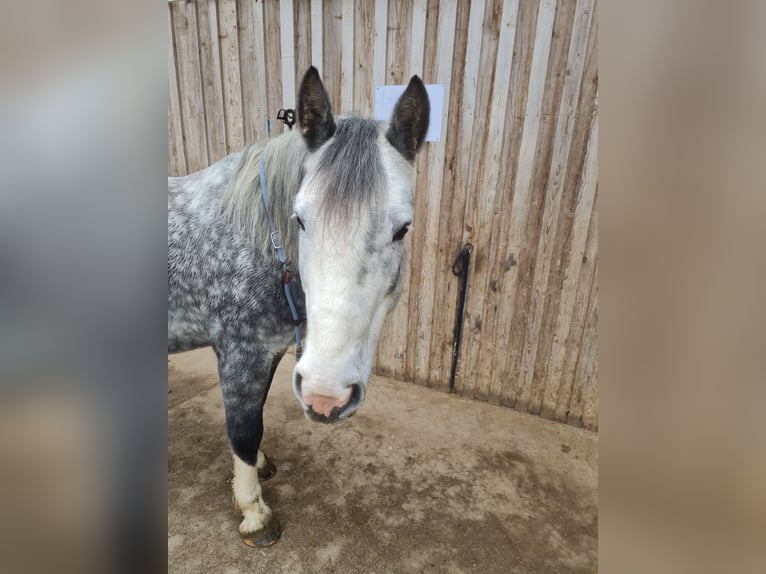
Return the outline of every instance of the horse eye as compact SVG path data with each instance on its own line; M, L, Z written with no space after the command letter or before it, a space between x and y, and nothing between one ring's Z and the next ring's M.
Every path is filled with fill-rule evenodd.
M296 215L295 217L297 222L301 229L305 231L305 226L301 219Z
M395 233L393 237L393 241L399 241L403 239L409 228L409 224L405 224Z

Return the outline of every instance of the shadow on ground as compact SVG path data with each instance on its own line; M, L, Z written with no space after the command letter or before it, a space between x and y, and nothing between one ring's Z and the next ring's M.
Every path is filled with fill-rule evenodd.
M338 426L321 425L305 420L289 383L294 358L287 354L277 372L265 410L265 435L262 448L277 465L277 475L263 485L265 498L283 525L282 539L274 546L263 550L248 548L240 540L237 529L239 517L231 502L231 456L225 432L223 408L213 351L206 349L169 357L168 534L168 572L361 573L591 573L597 570L597 435L513 411L382 378L373 378L364 406L355 417Z

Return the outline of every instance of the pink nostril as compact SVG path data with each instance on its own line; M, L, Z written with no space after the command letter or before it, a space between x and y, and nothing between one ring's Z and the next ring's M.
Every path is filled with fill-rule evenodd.
M310 393L305 393L305 388L302 393L304 401L315 412L329 417L333 408L341 408L347 404L351 395L351 388L347 388L344 394L341 398L322 395L318 395Z

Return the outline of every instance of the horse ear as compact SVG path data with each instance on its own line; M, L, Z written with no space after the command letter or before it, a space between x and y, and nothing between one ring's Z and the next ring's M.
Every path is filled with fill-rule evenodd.
M297 117L301 133L310 151L314 151L323 145L334 133L336 128L328 95L321 80L317 69L312 66L306 71L300 86L297 107Z
M413 161L424 140L429 127L430 105L427 92L421 79L416 74L411 79L405 91L396 104L386 137L393 147L399 151L409 162Z

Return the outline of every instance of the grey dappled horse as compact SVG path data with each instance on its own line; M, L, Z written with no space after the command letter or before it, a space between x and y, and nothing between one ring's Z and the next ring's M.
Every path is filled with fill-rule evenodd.
M415 155L423 143L429 122L429 101L423 82L415 75L398 102L389 124L360 117L334 118L328 97L317 70L311 67L302 80L297 101L298 130L285 133L263 145L251 145L192 175L169 179L168 212L168 351L175 352L211 345L216 353L229 437L234 456L233 500L244 516L239 528L246 545L267 546L279 539L280 525L262 498L259 481L272 477L276 469L259 449L263 431L262 410L277 364L292 341L295 324L282 282L290 280L289 268L297 264L301 280L292 282L296 313L306 317L305 349L294 370L292 387L308 419L321 422L338 422L352 415L364 401L374 352L384 317L398 299L405 268L404 236L413 216L412 174ZM272 236L260 185L262 167L276 236ZM280 263L272 239L283 244L287 262Z

